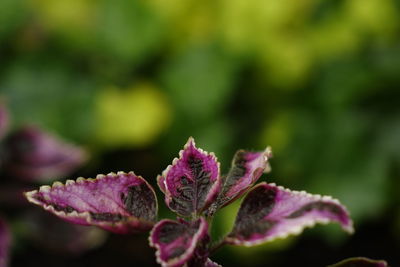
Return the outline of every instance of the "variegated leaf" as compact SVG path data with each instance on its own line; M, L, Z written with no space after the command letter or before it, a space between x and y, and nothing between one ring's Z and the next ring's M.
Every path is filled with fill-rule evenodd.
M282 187L272 184L260 183L249 192L244 199L241 205L232 232L226 237L226 242L232 244L250 246L258 244L278 238L283 238L291 234L299 234L306 227L310 227L318 223L338 222L346 232L353 232L352 222L346 209L336 200L326 196L312 195L305 192L291 191Z
M205 219L202 217L199 219L191 223L186 222L182 220L176 221L166 219L159 222L154 226L149 238L151 246L157 249L156 255L158 263L165 267L175 267L182 266L186 263L190 262L195 256L196 250L199 246L203 247L205 242L209 241L208 229L208 225ZM207 255L205 255L205 259L207 259Z
M193 138L189 138L183 150L181 150L179 159L175 158L172 164L164 171L162 175L158 177L158 183L161 189L165 194L166 203L170 209L182 216L189 216L196 213L199 214L209 206L216 198L221 186L221 182L219 174L219 164L213 153L208 153L196 147Z
M38 205L64 219L78 224L98 226L106 230L117 233L125 233L150 230L156 220L157 212L157 201L153 188L141 177L136 175L132 172L128 173L118 172L117 174L111 173L107 175L98 175L96 179L88 179L78 178L77 181L67 181L65 185L55 181L52 187L46 186L42 186L40 189L25 193L29 201Z
M7 138L5 145L5 149L6 159L4 163L4 167L9 174L21 179L31 181L44 181L53 180L57 177L65 177L84 163L87 159L87 153L81 148L65 142L58 138L43 131L36 127L25 127L14 133Z
M218 207L224 206L243 195L255 182L259 179L263 172L267 172L271 169L268 163L268 159L272 157L272 151L268 146L264 151L260 152L253 152L241 150L237 151L233 159L231 168L227 175L224 179L223 187L221 192L218 198Z

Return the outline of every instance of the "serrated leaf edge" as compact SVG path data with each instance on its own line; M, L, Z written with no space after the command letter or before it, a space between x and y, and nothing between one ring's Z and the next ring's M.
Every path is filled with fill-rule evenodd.
M205 206L208 207L213 198L215 198L219 190L218 189L222 184L220 172L220 162L219 162L217 157L216 156L213 152L208 152L196 147L195 141L193 137L189 137L183 148L179 152L179 157L175 157L172 162L172 164L168 165L166 169L162 172L162 174L157 177L157 182L159 183L162 178L163 177L164 177L164 181L163 182L165 190L165 192L164 192L159 185L161 191L165 194L166 198L166 202L169 207L168 203L172 200L172 197L168 188L167 183L165 178L166 178L168 174L172 167L176 165L179 160L183 158L183 154L186 149L187 149L192 143L195 149L196 149L202 154L208 157L209 155L217 163L218 173L217 179L209 190L209 192L216 192L213 196L213 194L208 195L208 197L205 201Z
M169 267L179 263L180 262L188 260L193 253L201 236L203 236L207 231L208 225L206 220L202 217L198 218L201 220L200 224L199 229L194 235L191 241L191 245L185 252L185 253L169 262L164 262L160 257L160 246L157 244L153 243L152 237L155 230L158 226L158 225L166 222L179 223L181 223L180 222L168 219L165 219L160 221L155 225L154 226L150 233L149 238L149 243L151 247L156 248L156 257L157 263L161 264L162 266L163 267Z
M147 184L148 187L150 188L154 195L156 203L156 211L158 214L158 206L157 197L153 188L143 177L136 175L133 171L127 172L120 171L116 173L112 172L105 174L99 174L94 178L89 178L79 177L75 180L66 180L65 184L58 181L53 182L52 186L44 185L39 188L39 190L35 190L27 192L23 192L28 201L43 208L48 211L60 217L71 217L83 219L89 224L93 224L99 226L122 226L126 224L126 222L111 222L93 221L88 211L82 212L78 212L75 210L69 213L63 211L59 211L55 210L53 206L41 202L34 198L34 195L41 192L49 192L51 189L70 186L75 184L94 183L102 179L109 178L118 178L119 175L132 175L138 178ZM150 225L154 225L154 222L149 221L138 218L132 216L128 216L128 222L138 222Z
M241 241L235 238L229 237L227 236L225 239L227 243L234 245L240 245L244 246L249 247L276 240L277 239L284 239L291 235L297 235L302 233L306 228L310 228L318 224L325 225L332 222L331 220L327 219L317 219L315 220L300 226L291 229L287 232L273 237L269 237L261 239L254 241ZM316 201L321 200L330 202L341 206L349 217L349 225L345 226L341 226L343 230L350 234L354 233L353 221L350 218L350 214L346 207L340 203L340 201L330 196L324 196L317 194L313 195L303 190L301 191L292 190L279 186L274 183L269 183L263 182L254 186L249 192L257 187L265 185L273 186L278 188L278 190L284 191L292 194L304 197L308 197L312 198Z

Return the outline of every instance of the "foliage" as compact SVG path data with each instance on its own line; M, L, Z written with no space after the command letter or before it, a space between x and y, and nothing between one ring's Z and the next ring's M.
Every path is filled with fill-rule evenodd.
M25 194L29 201L70 222L86 225L94 225L112 232L124 234L152 229L149 238L151 246L157 249L157 262L164 266L219 266L208 258L211 253L225 244L252 246L279 238L284 238L291 234L298 234L305 228L319 223L338 222L346 232L353 232L353 227L347 211L338 201L329 197L288 190L273 184L261 183L253 187L253 185L265 171L269 171L268 159L272 156L269 148L262 152L237 151L230 170L226 176L220 176L219 163L213 153L208 153L195 147L194 138L189 138L184 148L162 174L158 178L158 184L164 195L167 206L178 215L177 221L164 219L155 224L157 216L157 199L153 189L141 176L136 176L133 172L127 173L122 172L99 175L94 179L79 178L75 181L69 180L64 185L56 181L52 187L45 186ZM215 212L241 196L248 192L241 205L232 230L223 240L214 245L210 245L209 227Z
M217 153L223 166L227 166L234 147L259 147L266 143L272 144L277 159L270 181L295 189L335 196L348 207L359 229L368 229L373 226L387 231L376 239L392 240L390 249L380 249L377 241L348 237L330 226L321 236L318 229L299 239L274 243L274 248L237 249L230 247L216 255L233 265L263 265L267 258L273 261L275 256L285 260L291 258L279 253L291 247L301 251L315 237L333 250L324 257L310 259L310 265L320 262L327 264L349 256L339 246L350 242L354 251L357 246L353 242L370 243L368 256L374 258L396 258L400 238L399 181L400 141L399 74L400 64L399 29L400 25L399 0L284 0L280 1L238 0L195 1L94 0L0 0L0 96L10 105L12 130L34 124L42 130L83 145L94 156L82 173L88 177L118 169L127 171L134 169L148 177L155 177L187 136L193 135L209 150ZM230 205L215 216L212 232L214 236L223 236L227 231L226 226L236 214L236 206ZM3 174L0 190L8 191L3 182L10 178ZM171 217L169 211L160 206L160 215ZM21 248L20 260L32 249ZM43 248L40 255L49 260L49 254ZM332 258L340 249L343 255Z

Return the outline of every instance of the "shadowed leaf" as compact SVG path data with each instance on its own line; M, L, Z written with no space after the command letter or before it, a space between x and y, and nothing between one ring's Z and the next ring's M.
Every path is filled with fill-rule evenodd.
M271 184L261 183L253 188L246 196L241 205L232 231L226 239L227 243L238 245L252 246L258 244L278 238L284 238L291 234L298 234L302 232L304 228L313 226L317 223L321 223L338 222L346 232L353 232L352 222L346 209L336 200L326 196L312 195L305 192L291 191L282 187Z
M64 256L77 256L82 255L87 252L102 245L106 241L107 233L101 229L93 226L84 226L63 221L42 209L28 209L19 220L19 221L25 232L25 238L32 242L43 251L45 251Z
M196 248L203 246L204 241L209 241L208 230L208 225L205 219L201 217L201 218L190 224L182 220L180 222L166 219L161 221L155 225L150 235L150 245L157 249L156 255L157 257L157 262L164 266L174 267L177 266L181 266L185 263L187 263L195 257ZM205 255L204 259L207 259L207 255Z
M72 172L87 160L87 154L83 149L63 141L35 127L25 127L14 133L8 137L5 146L6 159L4 166L9 173L23 180L36 181L42 181L55 179L55 177L64 177Z

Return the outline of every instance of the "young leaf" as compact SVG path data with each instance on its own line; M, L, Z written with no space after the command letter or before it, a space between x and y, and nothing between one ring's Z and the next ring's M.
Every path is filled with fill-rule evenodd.
M157 262L164 266L172 267L181 266L185 263L189 262L195 255L196 249L199 246L204 246L204 241L209 241L208 230L208 225L206 221L202 216L197 221L190 223L190 224L182 220L180 222L176 221L165 219L156 224L151 232L149 240L151 246L157 249L156 255L157 259Z
M4 221L0 218L0 267L4 267L8 266L9 249L11 244L11 235L9 229Z
M338 263L331 265L327 266L330 267L386 267L388 266L386 262L387 261L379 260L372 260L367 258L361 257L354 257L356 258L352 258L346 259Z
M274 184L260 183L251 190L246 196L241 205L232 232L226 237L226 242L232 244L250 246L258 244L278 238L283 238L291 234L299 234L306 227L310 227L318 223L338 222L346 232L353 232L352 222L346 209L336 200L326 196L312 195L305 192L290 191Z
M183 150L181 150L179 159L175 158L172 165L168 166L161 176L158 177L158 183L161 189L165 194L165 201L169 208L174 211L183 216L189 216L195 213L199 213L207 208L216 197L220 189L221 183L219 175L219 164L214 154L205 152L201 149L196 148L193 138L189 138Z
M73 171L87 160L87 153L81 148L67 143L35 127L25 127L14 133L7 138L5 146L6 159L4 166L9 173L21 179L32 181L42 181L54 179L56 177L64 177Z
M153 188L141 177L136 175L132 172L129 173L119 172L117 174L111 173L107 175L98 175L96 179L87 179L79 178L75 181L68 180L65 185L55 181L52 187L46 186L42 186L39 191L35 190L25 194L29 201L42 207L48 211L68 221L79 224L88 225L94 225L109 231L117 233L126 233L150 230L156 220L157 212L157 201Z
M268 146L264 151L260 152L252 152L241 150L237 151L233 159L231 168L224 180L223 188L218 198L218 206L222 207L228 204L242 195L259 179L263 172L267 172L271 169L268 163L268 159L272 157L271 149Z

